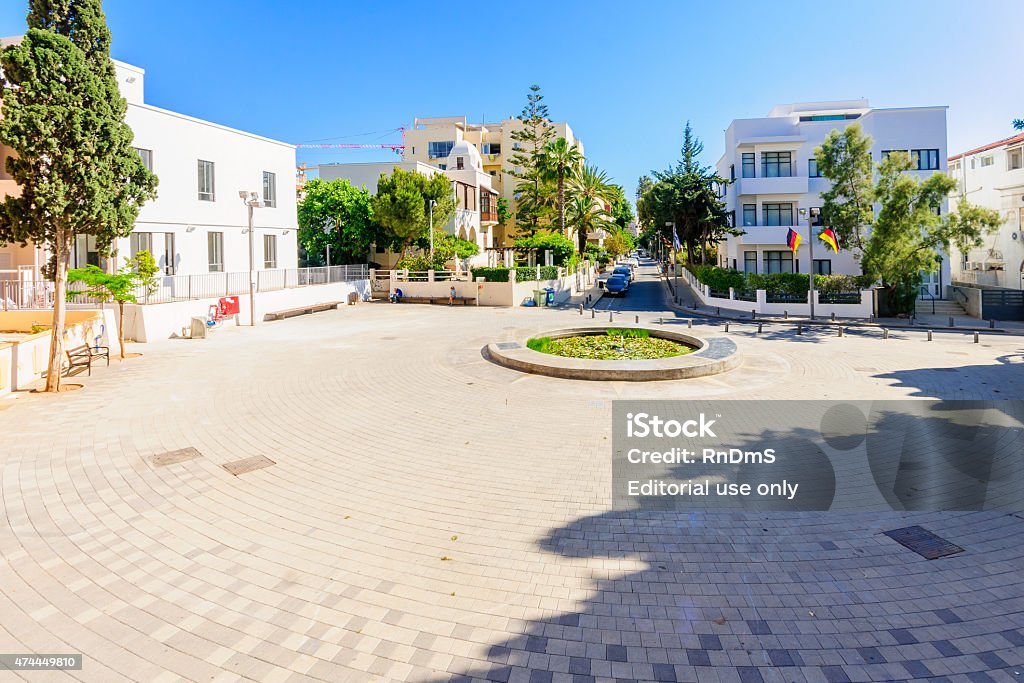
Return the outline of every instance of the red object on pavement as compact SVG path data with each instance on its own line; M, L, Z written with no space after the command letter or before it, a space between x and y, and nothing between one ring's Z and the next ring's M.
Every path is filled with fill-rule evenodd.
M240 303L238 297L224 297L219 299L219 304L220 312L222 316L238 315L240 312Z

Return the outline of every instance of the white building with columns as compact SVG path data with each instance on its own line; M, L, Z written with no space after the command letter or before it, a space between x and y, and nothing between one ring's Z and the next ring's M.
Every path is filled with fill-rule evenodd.
M838 255L818 239L814 245L814 265L810 263L807 217L799 210L822 207L820 193L830 186L818 171L813 152L830 131L857 123L873 140L871 155L876 165L890 151L907 151L916 165L914 172L923 179L934 173L946 171L946 107L872 108L866 99L777 105L763 118L733 120L725 133L725 151L716 166L719 175L736 181L725 189L724 201L734 216L734 224L746 233L722 241L719 246L719 265L753 273L791 272L827 274L860 274L860 268L849 251L841 248ZM949 258L944 258L940 272L927 274L925 282L936 297L941 295L942 285L949 283ZM787 245L787 235L792 228L804 238L795 256Z
M261 201L254 213L253 265L256 270L294 268L298 266L296 200L294 188L295 148L291 145L144 103L144 69L114 61L121 91L128 103L126 121L135 133L133 145L159 179L158 198L143 205L131 236L116 241L116 262L99 255L94 237L78 236L71 258L72 268L93 264L114 270L142 248L154 254L165 276L249 270L249 242L247 208L239 196L239 191L258 192ZM0 279L40 280L39 269L49 258L40 246L0 245ZM18 186L3 172L2 159L12 151L0 146L0 194L17 194ZM5 39L7 45L18 39Z

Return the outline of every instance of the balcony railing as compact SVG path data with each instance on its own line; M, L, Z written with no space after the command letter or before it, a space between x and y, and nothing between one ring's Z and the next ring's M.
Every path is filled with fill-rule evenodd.
M249 294L249 271L223 272L157 277L157 287L150 293L139 287L134 293L140 304L154 304ZM366 263L325 267L263 270L253 271L256 292L266 292L314 285L365 280L369 277ZM0 280L0 310L44 309L53 307L54 283L50 281L28 281ZM99 300L88 295L73 297L70 303L85 305L99 304ZM81 288L71 284L68 289Z
M496 211L481 211L480 217L482 222L498 222L498 216Z

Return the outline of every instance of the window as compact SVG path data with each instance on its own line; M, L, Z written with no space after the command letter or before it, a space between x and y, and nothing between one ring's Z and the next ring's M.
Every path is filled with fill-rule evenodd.
M784 251L763 251L764 273L793 273L793 253L788 250Z
M263 235L264 269L273 269L277 268L277 235Z
M742 153L742 177L747 178L751 178L755 177L755 154L751 152L752 153Z
M1007 170L1014 170L1024 168L1024 147L1019 147L1015 149L1008 150L1007 155Z
M445 164L438 164L438 168L443 171L447 169L447 165Z
M496 155L501 153L501 147L500 143L484 143L482 147L484 154L491 154Z
M198 160L198 198L202 201L215 201L214 162Z
M731 166L730 164L730 180L734 180L736 179L735 166L733 163Z
M911 151L911 157L912 167L916 170L937 170L939 167L938 149L916 149Z
M208 266L209 272L223 272L224 268L223 257L223 233L219 232L208 232Z
M175 259L176 255L175 248L175 234L168 232L165 236L164 242L165 252L163 268L166 275L175 275Z
M456 169L459 170L464 170L464 157L460 156L456 158L457 164Z
M756 204L743 204L743 226L757 226L756 213Z
M854 113L852 114L841 114L819 115L806 115L798 117L800 122L834 121L837 120L854 120L860 117L860 114Z
M744 251L744 272L747 273L756 274L757 270L757 251Z
M980 162L980 166L983 168L994 164L994 157L990 155L990 156L981 157Z
M891 154L899 152L904 153L908 153L908 150L882 150L881 155L882 160L887 159Z
M263 207L276 207L276 174L272 172L263 171Z
M434 158L447 157L454 146L455 142L453 141L433 141L428 143L428 156Z
M793 226L793 207L792 203L765 203L763 206L763 225L770 226Z
M791 152L762 152L761 156L762 162L762 177L788 177L792 176L792 169Z
M808 162L808 176L812 178L818 178L822 177L821 173L818 167L817 159L810 159Z
M831 259L814 259L814 273L820 275L831 275Z
M145 166L149 171L153 171L152 157L153 153L152 150L139 148L134 148L139 155L143 162Z
M130 242L130 254L133 259L140 251L147 251L156 258L159 256L153 252L153 233L147 232L132 232L129 238Z

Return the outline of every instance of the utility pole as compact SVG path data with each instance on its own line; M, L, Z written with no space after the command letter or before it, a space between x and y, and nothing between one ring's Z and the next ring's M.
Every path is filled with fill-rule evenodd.
M811 320L815 320L815 270L813 249L815 240L814 229L815 220L819 215L821 209L815 208L808 209L800 209L800 215L806 214L808 222L808 237L809 257L810 261L809 268L809 293L810 315Z
M239 196L247 206L248 222L249 273L250 326L255 326L255 288L256 290L254 263L254 226L253 215L254 209L262 205L258 193L249 191L239 191Z

